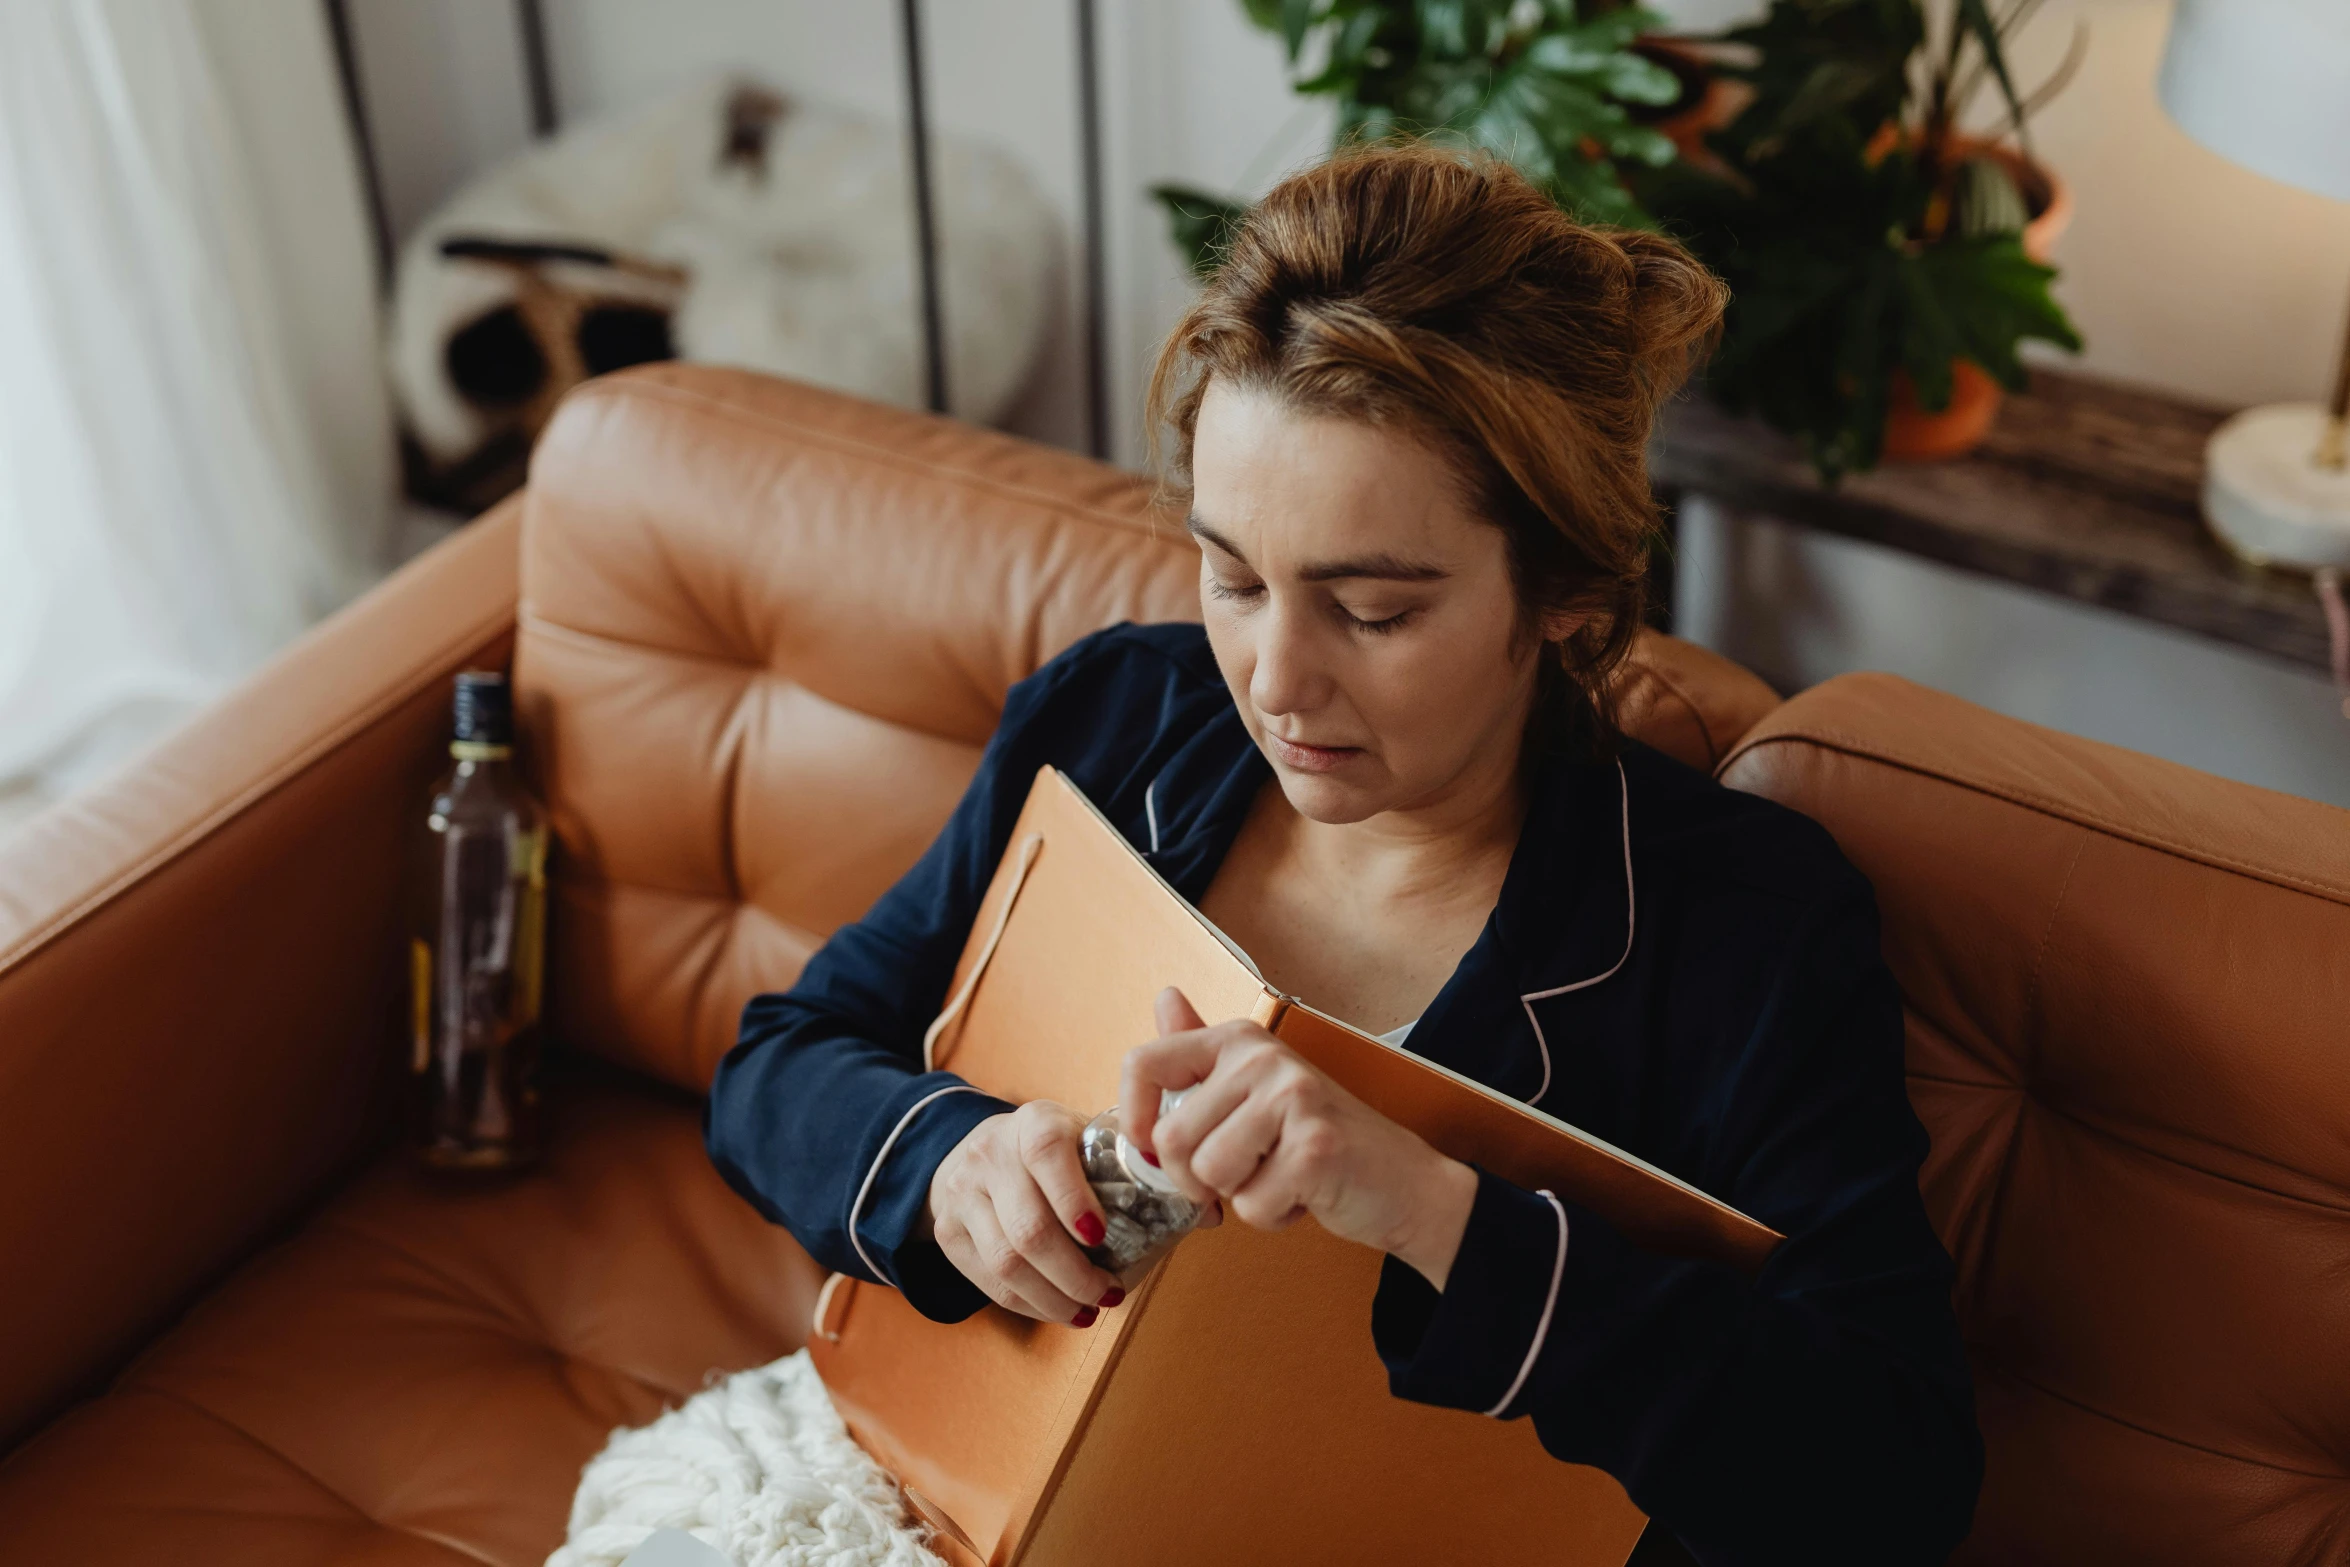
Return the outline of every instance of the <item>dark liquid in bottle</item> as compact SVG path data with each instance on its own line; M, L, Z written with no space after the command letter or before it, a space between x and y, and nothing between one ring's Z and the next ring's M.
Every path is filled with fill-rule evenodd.
M509 1168L529 1163L539 1154L538 1027L543 956L546 829L543 812L514 774L503 676L460 676L455 769L436 789L424 826L418 917L412 943L412 1069L416 1078L418 1146L426 1163L449 1168Z

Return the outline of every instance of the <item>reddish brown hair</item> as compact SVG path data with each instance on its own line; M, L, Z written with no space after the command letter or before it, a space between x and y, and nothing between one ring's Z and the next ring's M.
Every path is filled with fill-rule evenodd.
M1519 173L1493 159L1418 144L1349 151L1281 182L1249 215L1202 294L1159 353L1147 404L1153 444L1170 428L1175 440L1167 481L1179 499L1187 489L1198 408L1211 380L1270 394L1297 411L1405 426L1453 464L1477 513L1504 531L1526 626L1557 610L1588 616L1545 662L1543 716L1569 738L1603 751L1617 740L1612 678L1639 628L1655 510L1644 458L1654 419L1720 321L1726 290L1676 243L1651 233L1590 228L1568 218Z

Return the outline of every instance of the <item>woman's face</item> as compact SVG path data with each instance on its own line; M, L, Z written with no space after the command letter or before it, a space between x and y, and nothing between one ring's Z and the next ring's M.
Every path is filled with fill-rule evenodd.
M1314 821L1347 824L1390 811L1427 807L1512 777L1533 690L1537 644L1523 632L1502 531L1468 511L1452 469L1421 442L1390 427L1294 412L1268 395L1211 382L1199 412L1194 438L1192 530L1202 546L1202 606L1209 641L1241 715L1295 809Z

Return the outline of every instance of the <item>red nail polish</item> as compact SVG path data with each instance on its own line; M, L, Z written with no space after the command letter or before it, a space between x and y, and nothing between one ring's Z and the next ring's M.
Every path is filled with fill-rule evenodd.
M1082 1243L1088 1246L1098 1246L1103 1242L1106 1232L1104 1222L1100 1216L1090 1213L1084 1213L1079 1216L1075 1223L1075 1231Z
M1098 1317L1098 1309L1090 1306L1081 1309L1072 1319L1072 1326L1082 1329L1092 1326Z
M1147 1150L1142 1150L1142 1157L1154 1167L1158 1167L1161 1162L1154 1152Z
M1113 1287L1098 1301L1098 1308L1103 1309L1114 1308L1121 1304L1125 1298L1125 1291L1120 1287Z

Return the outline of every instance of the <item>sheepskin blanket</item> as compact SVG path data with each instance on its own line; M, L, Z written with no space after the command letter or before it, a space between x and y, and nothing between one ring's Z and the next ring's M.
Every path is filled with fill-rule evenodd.
M437 464L465 458L487 438L485 416L457 392L444 357L451 334L514 298L511 274L439 252L449 236L578 243L684 267L689 276L670 327L679 357L769 371L907 407L922 407L927 392L912 197L903 127L799 98L784 104L755 161L726 158L730 104L747 82L715 78L616 118L586 122L473 179L408 236L399 258L389 336L392 383L411 431ZM1060 237L1056 215L1014 159L966 137L937 137L932 170L951 411L982 422L999 422L1027 378L1041 340ZM590 270L597 287L627 287L626 280Z
M804 1351L722 1380L644 1428L618 1431L586 1468L573 1504L567 1542L547 1559L546 1567L617 1567L657 1529L678 1528L725 1554L736 1567L942 1567L888 1474L854 1444Z

